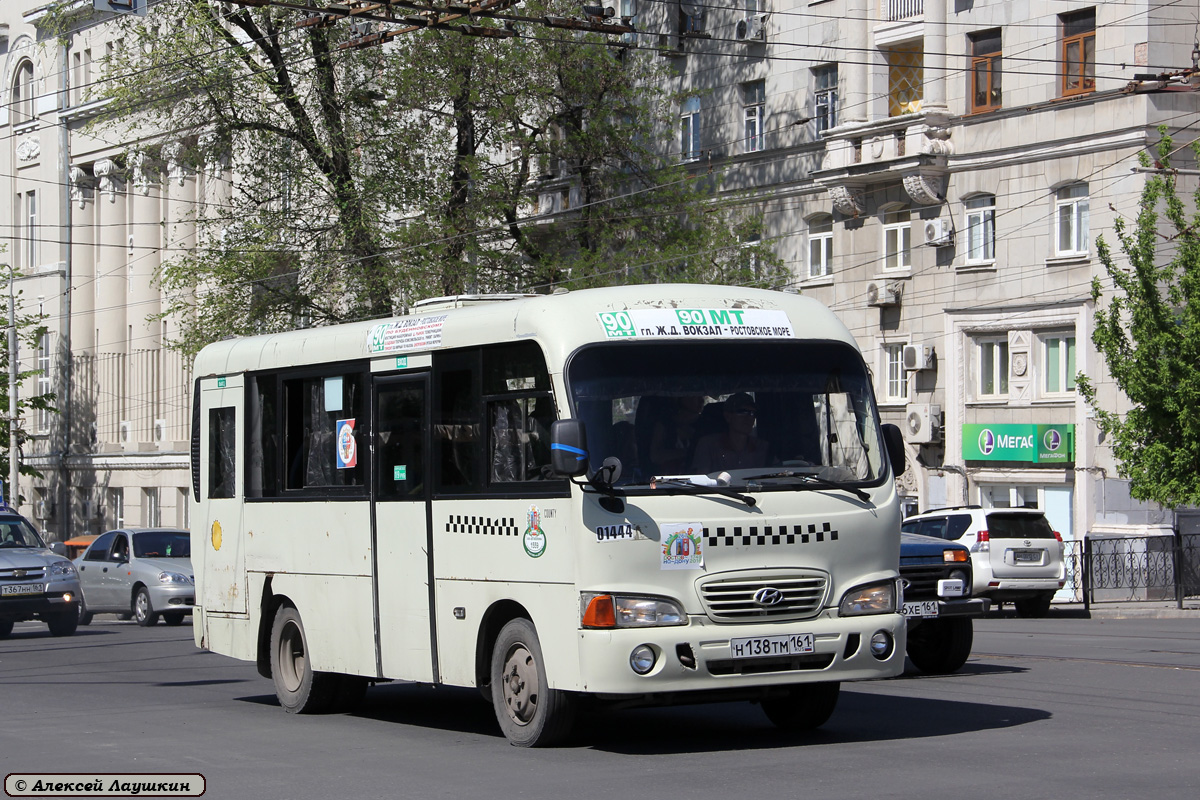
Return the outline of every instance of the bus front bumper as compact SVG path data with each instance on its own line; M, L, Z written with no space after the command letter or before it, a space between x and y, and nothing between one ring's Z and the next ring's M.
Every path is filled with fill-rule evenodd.
M581 691L602 696L631 696L679 692L743 690L800 683L865 680L896 676L903 672L906 641L906 621L900 613L839 618L832 609L813 619L780 623L714 624L704 616L692 616L687 626L579 630ZM882 633L891 645L879 658L872 653L872 637ZM647 647L653 657L653 664L640 675L634 667L644 669L648 660Z

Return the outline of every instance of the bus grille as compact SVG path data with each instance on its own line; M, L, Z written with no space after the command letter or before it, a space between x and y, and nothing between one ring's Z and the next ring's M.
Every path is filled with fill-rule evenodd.
M700 595L708 616L715 621L732 622L774 621L807 618L816 615L823 607L828 585L828 577L821 572L797 572L766 574L755 572L711 576L700 584ZM766 604L761 601L777 599L775 603Z

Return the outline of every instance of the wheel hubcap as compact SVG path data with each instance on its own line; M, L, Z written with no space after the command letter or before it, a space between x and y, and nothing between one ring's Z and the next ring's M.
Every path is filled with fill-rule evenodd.
M147 616L148 612L148 597L143 593L139 593L136 600L135 610L137 618L140 620L144 620Z
M510 718L519 725L528 725L536 715L538 698L538 668L531 652L523 645L517 644L510 650L505 662L501 683L505 705Z
M305 656L303 644L303 639L297 626L289 623L281 632L279 646L279 657L281 678L287 691L292 692L298 691L305 668Z

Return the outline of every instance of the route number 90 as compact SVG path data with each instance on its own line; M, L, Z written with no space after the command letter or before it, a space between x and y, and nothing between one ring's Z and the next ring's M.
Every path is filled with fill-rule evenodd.
M605 328L606 334L610 337L635 336L636 332L632 320L627 312L622 311L614 313L610 312L604 312L599 315L601 321Z

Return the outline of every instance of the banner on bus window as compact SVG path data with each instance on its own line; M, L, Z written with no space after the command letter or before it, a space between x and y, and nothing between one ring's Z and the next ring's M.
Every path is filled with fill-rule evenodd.
M599 312L597 316L607 338L645 338L668 337L691 338L792 338L794 333L789 319L785 311L757 309L674 309L640 309L611 312Z
M384 354L402 351L427 349L440 346L442 339L442 330L447 314L437 316L406 318L379 324L372 327L368 333L367 342L368 351L372 354Z

